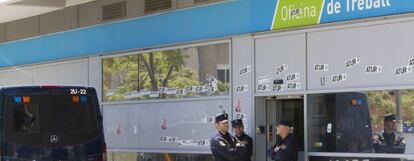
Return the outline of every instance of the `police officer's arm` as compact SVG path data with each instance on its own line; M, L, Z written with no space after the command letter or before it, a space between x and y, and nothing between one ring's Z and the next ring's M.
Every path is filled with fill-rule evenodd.
M253 153L253 141L251 137L247 135L244 135L246 136L242 139L245 141L242 141L235 137L236 143L238 143L242 146L238 147L240 148L241 157L239 159L243 160L249 158L251 159L251 157Z
M387 151L387 149L385 145L381 139L380 141L380 135L378 134L374 134L372 141L374 150L377 153L386 153Z
M402 136L399 138L398 138L397 142L394 147L395 153L403 154L405 153L406 145L406 141L404 137Z
M384 145L380 143L373 143L374 151L377 153L389 153L390 149L388 148Z
M404 144L399 144L401 145L396 145L395 148L395 153L404 154L405 153L406 145Z
M211 147L212 151L214 151L224 158L225 158L228 160L236 161L238 159L245 153L245 147L243 147L231 148L229 144L226 144L223 140L217 139L219 140L212 140L211 143L212 144Z
M373 145L373 146L375 153L383 153L384 152L383 148L384 150L384 146L379 144L379 143L374 142Z
M380 134L376 134L376 136L374 136L373 143L373 147L376 153L398 153L402 154L405 153L405 149L406 147L405 142L405 138L403 137L398 138L396 143L394 143L394 146L387 146L384 142L384 140L380 140Z
M290 155L294 154L294 150L296 150L295 146L292 142L288 142L281 145L280 146L279 150L278 150L275 152L272 148L273 152L272 152L269 157L273 160L278 161L284 161ZM269 156L269 153L271 149L269 149L268 154Z
M267 153L267 156L273 160L275 160L274 157L273 152L274 154L274 149L276 145L274 146L273 146L267 150L266 155Z
M253 153L253 139L250 137L248 137L247 153L247 154L250 158L251 157Z

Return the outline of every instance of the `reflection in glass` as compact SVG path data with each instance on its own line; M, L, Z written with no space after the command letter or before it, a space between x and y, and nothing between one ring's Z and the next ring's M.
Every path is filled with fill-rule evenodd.
M13 120L14 131L17 133L39 133L38 121L39 111L38 106L31 106L29 109L27 104L19 104L15 106L14 105Z
M204 154L182 154L162 153L144 153L124 152L109 152L108 155L108 161L214 161L213 157L212 155Z
M146 100L151 99L184 98L189 97L211 96L214 95L227 95L229 92L230 73L229 56L229 48L228 44L211 45L198 47L152 52L134 55L111 58L107 58L103 60L103 77L104 101Z
M397 125L399 121L396 119L396 115L392 114L388 114L384 116L383 130L380 131L375 134L374 135L372 139L373 140L373 144L374 152L377 153L397 153L402 154L405 152L406 144L405 138L402 134L401 132L397 132Z
M373 158L363 157L365 158L359 157L351 157L353 158L347 157L327 157L311 156L310 158L309 156L309 161L414 161L414 158Z
M373 153L414 154L414 146L408 143L414 141L413 127L414 113L414 94L413 90L402 90L400 91L381 91L359 92L316 94L309 95L308 99L309 117L309 150L312 152L336 152L359 153Z

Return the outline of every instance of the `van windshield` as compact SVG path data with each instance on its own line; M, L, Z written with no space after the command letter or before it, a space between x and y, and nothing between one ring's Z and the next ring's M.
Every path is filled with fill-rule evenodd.
M26 90L20 95L18 91L13 94L5 96L5 116L6 138L7 139L17 143L36 145L41 145L43 141L35 141L38 140L44 140L51 135L58 135L65 139L65 144L79 144L79 142L74 141L76 137L84 138L87 137L98 136L98 131L96 111L93 100L95 99L90 95L81 95L71 94L64 89L48 89L44 90L37 90L33 92L29 92Z

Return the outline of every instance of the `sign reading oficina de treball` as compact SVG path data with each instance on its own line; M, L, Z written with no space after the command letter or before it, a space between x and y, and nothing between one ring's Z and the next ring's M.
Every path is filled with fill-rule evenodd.
M414 12L414 0L278 0L271 28L274 30L296 27L320 24L350 20L390 15Z

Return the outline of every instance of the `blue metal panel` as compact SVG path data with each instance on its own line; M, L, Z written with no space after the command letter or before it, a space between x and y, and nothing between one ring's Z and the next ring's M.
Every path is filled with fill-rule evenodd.
M414 1L410 0L368 0L361 3L362 5L358 4L361 2L354 0L325 0L324 8L323 9L323 13L320 22L321 24L326 23L336 22L350 20L366 18L380 16L384 16L398 14L414 12ZM335 3L340 4L340 8L339 13L334 13L328 14L328 5ZM377 6L377 8L374 7Z
M100 54L107 54L115 51L146 48L214 38L246 33L250 33L270 30L277 2L277 0L228 0L227 2L214 5L185 9L175 11L152 16L142 17L129 20L60 33L24 40L2 44L0 46L0 67L28 64L54 60ZM394 0L380 1L389 3L389 6L375 9L359 10L349 12L343 7L340 13L333 15L327 15L327 5L331 2L338 2L344 6L357 1L343 0L325 0L323 12L319 23L326 23L371 17L414 12L413 1Z
M232 35L270 30L271 23L276 4L276 1L270 0L262 0L258 1L248 0L232 0L227 2L208 6L180 10L152 16L144 17L76 30L33 38L4 44L0 45L0 67L12 66L24 64L29 64L61 59L108 53L116 51L152 47L213 38L217 38Z

